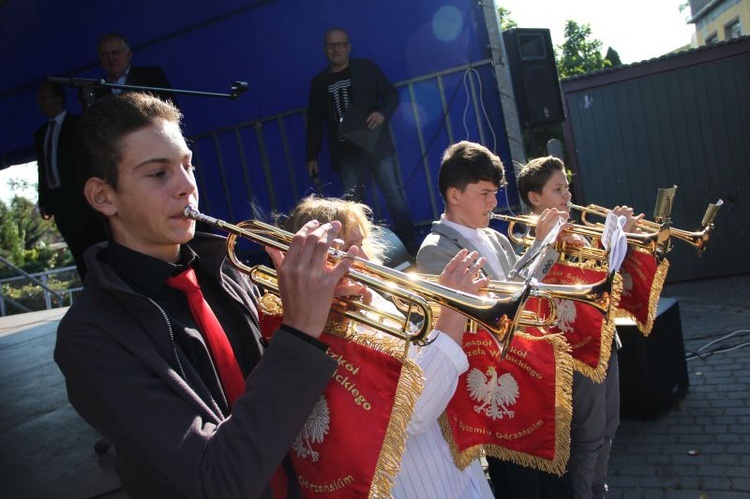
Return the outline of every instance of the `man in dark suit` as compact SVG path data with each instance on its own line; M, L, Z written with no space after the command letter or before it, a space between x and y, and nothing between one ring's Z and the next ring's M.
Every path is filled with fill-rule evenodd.
M386 126L397 108L399 100L397 91L375 63L366 59L349 59L351 48L348 35L342 28L333 28L326 31L324 47L329 66L312 78L310 87L306 149L306 157L309 174L315 179L318 174L318 156L322 142L324 125L326 129L332 168L339 176L346 195L355 201L363 202L365 187L370 175L374 177L386 201L387 206L394 223L394 231L402 241L411 255L416 255L418 245L415 240L415 233L403 187L401 177L395 162L395 147ZM374 140L368 145L342 133L341 124L355 117L359 122L347 127Z
M128 85L138 87L163 88L172 88L163 69L157 66L133 66L131 62L133 54L128 43L122 35L115 33L108 33L100 37L97 47L98 55L102 67L105 71L105 82L113 84ZM106 88L92 87L83 89L81 96L84 107L90 107L95 100L105 95L116 94L126 90L114 88ZM152 94L163 100L169 99L174 102L174 95L170 92L161 92L153 91Z
M93 244L107 239L107 235L94 212L85 200L77 172L75 156L75 134L79 119L78 115L67 113L65 108L66 98L63 88L56 83L43 82L38 90L37 101L39 108L50 121L38 129L34 135L39 174L38 185L38 205L42 216L46 219L54 217L57 228L67 244L72 254L82 281L85 277L86 269L83 259L83 251Z

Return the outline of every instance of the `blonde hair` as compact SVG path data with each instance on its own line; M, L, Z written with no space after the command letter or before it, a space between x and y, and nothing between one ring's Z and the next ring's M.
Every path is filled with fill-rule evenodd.
M371 261L382 262L386 249L386 245L383 241L380 229L372 220L373 215L370 207L362 203L336 198L327 198L313 195L302 199L290 213L283 223L283 227L290 232L296 232L309 221L314 220L324 223L335 221L341 222L342 226L341 236L345 237L354 227L358 228L363 238L362 249Z

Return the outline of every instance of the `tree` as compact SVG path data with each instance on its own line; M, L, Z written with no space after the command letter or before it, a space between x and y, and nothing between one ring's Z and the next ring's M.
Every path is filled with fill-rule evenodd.
M559 77L563 79L572 77L603 69L612 64L602 56L602 42L597 39L591 39L591 28L589 24L580 25L574 21L567 19L564 33L565 41L559 49L561 53L557 62Z
M610 62L610 66L614 67L621 66L622 64L620 57L617 51L611 47L609 47L606 54L605 60Z
M54 268L72 265L72 257L69 251L65 250L55 249L55 243L62 240L52 220L44 220L33 202L23 197L15 196L8 206L0 200L0 255L15 265L30 273L37 272ZM14 275L12 271L3 265L0 269L0 276Z
M498 7L497 11L499 20L500 26L501 31L506 31L518 27L516 22L510 18L511 12L507 9L503 7Z

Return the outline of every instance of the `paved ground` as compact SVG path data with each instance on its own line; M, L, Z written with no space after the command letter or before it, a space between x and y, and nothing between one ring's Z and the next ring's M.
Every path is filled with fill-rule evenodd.
M750 274L728 278L715 279L668 285L662 295L678 298L690 386L687 394L678 407L659 418L649 421L623 420L616 438L610 463L610 498L686 498L713 499L750 498Z
M662 296L678 299L690 389L677 407L656 418L645 420L624 419L616 438L610 465L610 498L683 498L706 499L750 498L750 307L750 275L667 285ZM0 398L2 405L0 424L0 496L7 499L48 498L125 498L113 470L112 451L99 458L93 449L98 437L77 415L67 403L62 378L51 358L56 326L65 309L0 318ZM655 355L657 363L675 354L672 350Z

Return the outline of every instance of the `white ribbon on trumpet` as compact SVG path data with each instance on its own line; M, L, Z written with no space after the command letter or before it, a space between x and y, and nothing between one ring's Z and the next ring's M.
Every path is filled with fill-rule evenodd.
M607 214L601 240L603 246L608 250L609 272L613 273L619 270L625 258L628 249L628 245L624 226L626 222L626 217L615 215L611 210Z

